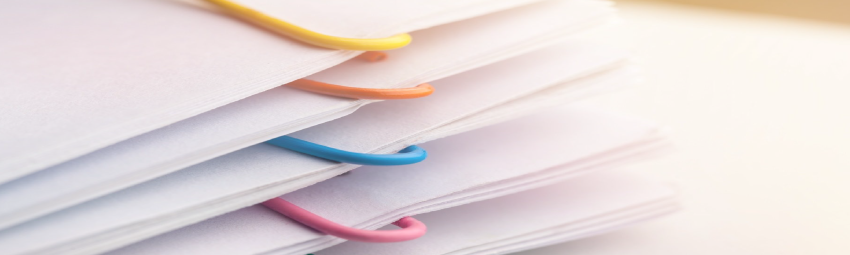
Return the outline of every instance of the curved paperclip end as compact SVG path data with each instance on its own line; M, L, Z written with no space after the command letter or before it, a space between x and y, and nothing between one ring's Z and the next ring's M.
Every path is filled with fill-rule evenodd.
M385 60L388 56L386 53L378 51L367 51L357 56L356 58L362 60L369 62L379 62Z
M374 38L368 39L337 37L318 33L275 18L237 3L227 0L205 0L213 4L242 19L264 27L284 35L309 44L326 48L346 50L367 51L376 51L397 49L408 45L412 39L409 34L401 34L383 38Z
M412 37L408 34L405 33L383 38L372 38L368 39L352 38L348 38L325 35L310 31L312 34L309 35L305 34L301 37L295 37L304 42L322 47L343 50L370 51L378 51L398 49L408 45L412 41Z
M266 143L294 151L333 161L361 165L379 165L383 166L412 164L420 162L427 158L427 152L420 147L413 145L406 148L394 154L374 154L350 152L317 144L288 136L282 136L266 141Z
M410 99L428 96L434 92L434 88L430 84L424 83L411 88L389 89L357 88L331 84L310 80L300 79L287 84L287 86L303 90L326 95L349 98L360 99L373 99L380 100L403 99Z
M393 224L402 228L397 230L367 230L357 229L341 225L321 217L280 198L275 198L266 201L261 204L265 206L309 227L326 234L353 241L382 243L393 242L398 242L412 240L423 236L427 231L425 224L411 217L404 217Z

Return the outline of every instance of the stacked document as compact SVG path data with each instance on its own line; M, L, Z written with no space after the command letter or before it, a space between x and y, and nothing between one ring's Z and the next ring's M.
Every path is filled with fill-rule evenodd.
M586 38L587 31L603 29L617 17L610 3L598 0L366 0L344 1L274 0L73 0L14 1L0 11L0 81L0 205L0 254L505 254L604 233L676 211L675 190L667 183L612 169L667 151L666 129L644 119L596 110L577 101L636 83L640 78L626 51Z

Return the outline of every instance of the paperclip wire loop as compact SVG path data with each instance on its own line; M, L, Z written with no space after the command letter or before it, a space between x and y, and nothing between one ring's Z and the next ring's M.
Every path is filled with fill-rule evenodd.
M306 154L334 161L360 165L379 165L383 166L392 165L404 165L417 163L422 161L427 158L427 152L423 149L414 145L408 147L395 154L373 154L349 152L313 143L288 136L283 136L266 141L266 143L287 149Z
M388 56L386 53L378 51L367 51L357 56L356 59L365 60L363 61L372 62L379 62L385 60Z
M397 49L408 45L412 40L410 34L400 34L388 37L367 39L336 37L315 32L272 17L237 3L227 0L205 0L244 20L257 24L284 35L306 43L321 47L335 49L365 51L373 51Z
M390 242L398 242L412 240L421 237L427 232L427 228L425 224L411 217L404 217L393 223L391 223L401 228L397 230L365 230L353 228L341 225L321 217L280 198L274 198L261 203L265 206L307 226L326 234L353 241L385 243Z
M396 99L410 99L428 96L434 92L434 88L430 84L424 83L412 88L386 89L360 88L329 84L311 80L301 79L286 84L286 86L321 94L348 98L363 99L389 100Z

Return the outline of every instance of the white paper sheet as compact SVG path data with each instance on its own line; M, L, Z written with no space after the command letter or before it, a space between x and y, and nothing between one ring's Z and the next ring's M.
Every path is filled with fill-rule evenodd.
M0 130L0 183L82 155L95 150L306 76L337 64L358 54L354 51L331 50L310 46L269 32L215 11L178 1L160 0L113 1L99 0L62 1L53 0L7 1L0 12L0 65L0 116L4 117ZM249 4L283 19L305 27L344 36L384 36L451 22L527 3L534 0L500 0L489 2L478 0L428 0L393 2L382 0L360 0L354 8L350 1L318 2L305 0L251 0ZM328 107L320 101L306 101L303 109L322 109Z
M102 198L0 232L0 247L11 252L50 247L42 252L48 253L73 248L78 252L90 252L104 250L183 226L255 203L327 179L357 166L334 163L306 156L268 145L259 144ZM360 152L386 153L397 151L409 144L492 123L525 111L532 111L540 108L517 106L498 108L499 104L524 102L540 107L566 102L587 94L600 86L609 85L606 74L595 78L594 73L621 66L625 54L609 48L564 44L457 75L433 83L442 93L414 100L387 102L369 107L339 121L363 115L358 128L353 128L350 121L337 124L340 129L361 130L361 134L344 136L326 144L342 148L365 142L374 143L374 147ZM396 137L381 135L401 126L407 128L411 125L419 126L414 133ZM477 113L486 113L486 118L464 118ZM397 125L385 125L386 120L395 120ZM296 135L306 139L309 133L305 132ZM402 116L394 116L399 112L409 113ZM611 75L623 74L616 70ZM40 236L36 242L31 236ZM500 113L487 113L489 109Z
M372 229L388 224L403 216L420 214L535 188L621 163L626 158L647 152L658 141L657 130L652 124L637 119L612 115L585 109L566 109L541 113L420 145L430 152L429 159L413 165L389 167L362 167L352 172L285 195L283 198L321 216L344 225ZM156 254L255 254L269 252L284 254L305 254L339 243L344 240L320 234L281 216L271 217L263 206L256 206L238 211L167 234L141 246ZM254 231L241 231L247 227Z
M493 199L415 216L428 226L428 234L418 239L406 242L383 244L348 242L314 253L318 255L392 255L401 254L412 255L449 254L453 255L470 254L505 254L604 233L646 220L664 215L676 210L675 191L670 186L631 174L600 172L545 187ZM152 241L120 250L115 254L151 254L159 249L145 249L156 243ZM181 242L180 238L167 233L172 239L168 242Z
M325 97L280 87L100 150L82 157L0 186L0 229L166 174L181 168L345 114L368 102ZM591 1L562 1L536 4L412 33L417 41L403 49L392 51L389 59L378 64L352 60L309 77L316 80L358 87L411 87L423 82L431 81L542 47L582 29L605 20L613 12L606 5ZM345 108L333 102L347 101ZM318 111L332 114L313 115Z

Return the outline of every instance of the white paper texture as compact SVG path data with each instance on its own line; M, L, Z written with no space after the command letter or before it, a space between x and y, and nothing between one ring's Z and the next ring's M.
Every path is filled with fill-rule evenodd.
M414 217L428 225L428 234L412 241L384 244L349 242L315 253L317 255L387 255L404 254L408 255L445 254L504 254L608 232L642 221L669 213L677 208L674 201L675 191L667 185L630 174L603 172L592 174L541 188L421 215ZM154 251L132 246L121 252L127 254L145 254Z
M321 216L343 225L371 229L385 225L403 216L419 214L530 189L580 175L588 172L607 168L630 155L634 155L650 148L641 146L655 141L657 131L652 124L636 119L583 109L569 109L545 112L420 145L430 153L427 161L405 166L383 167L365 166L352 172L285 195L283 198ZM154 239L151 244L142 244L154 253L191 254L253 254L274 251L284 254L308 253L342 241L313 231L282 216L268 217L269 210L256 204L253 208L237 211ZM241 231L243 225L254 231ZM178 243L171 239L182 239Z
M152 181L0 232L0 246L7 250L24 250L63 244L72 245L52 247L58 249L77 247L80 252L108 249L127 241L136 240L231 211L326 179L355 167L350 165L334 163L306 156L268 145L259 144ZM621 65L626 54L609 48L579 44L565 44L525 55L444 79L433 83L440 93L424 98L405 101L393 101L366 107L354 115L338 120L361 119L359 128L353 128L351 122L332 122L324 125L337 125L338 129L361 130L361 134L340 136L328 145L342 148L366 142L373 143L375 147L360 152L390 153L426 137L441 137L428 132L450 124L462 122L467 117L522 98L527 95L545 96L533 93L561 83L566 92L571 88L567 83ZM570 98L568 92L546 93L560 96L558 103ZM399 135L391 131L403 127L414 133ZM516 112L512 109L500 109L506 117ZM386 120L397 121L392 125L380 120L383 115ZM102 238L115 239L115 242L97 241ZM295 134L308 139L309 132ZM406 112L406 115L392 117L398 112ZM475 125L459 124L469 129ZM40 236L37 241L30 236ZM518 107L527 111L536 110ZM412 124L419 127L411 129Z
M326 97L281 87L248 98L103 149L82 157L0 186L0 218L0 229L175 171L181 168L333 118L347 114L368 102ZM536 4L412 33L417 41L403 49L392 51L389 60L377 63L352 60L309 77L315 80L358 87L410 87L539 48L604 20L612 11L603 4L581 1L562 1Z
M277 35L223 14L180 1L158 0L113 1L101 0L62 1L52 0L8 1L0 12L0 65L0 114L3 118L0 136L0 183L73 158L120 141L275 87L335 65L354 56L359 52L321 49ZM527 3L532 0L501 0L491 4L482 1L432 0L407 1L386 5L389 1L373 0L356 1L362 8L323 8L313 0L275 1L275 6L257 8L305 27L347 35L354 34L379 36L446 23ZM374 24L394 24L392 29ZM327 4L345 5L342 0ZM272 1L251 1L253 5Z

